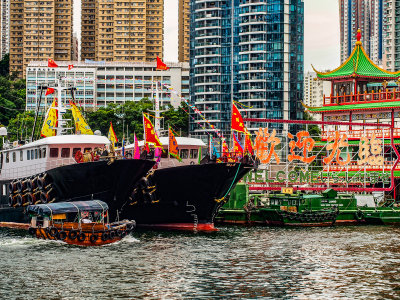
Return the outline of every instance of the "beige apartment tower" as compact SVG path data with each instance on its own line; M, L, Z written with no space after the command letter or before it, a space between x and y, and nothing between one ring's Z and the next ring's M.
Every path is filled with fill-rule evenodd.
M100 61L135 61L139 62L143 61L154 62L158 55L161 59L163 55L163 31L164 5L163 0L116 0L112 1L106 0L82 0L82 28L81 39L82 43L81 54L82 60L89 59Z
M16 73L18 77L25 77L26 71L25 69L30 61L46 60L50 57L56 61L67 61L72 59L72 0L11 0L10 5L10 74Z
M179 37L178 54L178 58L179 62L189 62L189 58L190 28L189 29L190 23L190 0L179 0Z

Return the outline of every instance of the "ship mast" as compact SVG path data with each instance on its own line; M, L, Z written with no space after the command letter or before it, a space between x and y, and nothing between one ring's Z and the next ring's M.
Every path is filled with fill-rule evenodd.
M60 82L61 80L60 79L56 79L57 86L54 88L57 92L57 96L58 100L57 102L58 118L58 126L54 129L56 129L56 135L58 136L67 133L67 130L72 129L67 127L67 122L71 120L67 119L63 119L63 113L64 115L66 111L66 107L62 102L62 91L66 90L70 90L72 88L66 87L62 87Z
M161 125L160 118L160 110L159 95L158 86L158 82L156 82L156 87L155 104L155 130L158 136L160 136L160 129Z

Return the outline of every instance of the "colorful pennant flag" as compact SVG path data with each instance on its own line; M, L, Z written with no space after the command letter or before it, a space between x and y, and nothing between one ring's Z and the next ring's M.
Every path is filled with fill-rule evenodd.
M54 93L55 91L55 89L53 88L47 88L45 95L46 96L47 96Z
M161 147L162 149L162 145L161 142L160 142L157 134L154 129L154 126L146 115L147 114L143 113L143 119L144 133L145 141L146 145L148 143L152 144L156 147Z
M140 159L140 151L138 143L138 140L135 133L134 136L134 150L133 159Z
M72 65L68 65L68 70L70 70L74 68L75 67L71 64Z
M55 129L58 125L58 114L57 103L57 99L54 99L51 106L47 112L46 117L41 130L41 137L46 137L55 136L56 134L56 129Z
M112 122L110 122L110 126L108 134L108 138L110 141L113 147L115 147L115 143L119 141L118 140L117 137L113 128Z
M180 161L182 161L180 157L179 156L179 151L177 142L175 137L170 127L169 128L169 154L174 157Z
M48 67L53 68L59 67L58 66L54 60L49 58L48 61Z
M243 118L242 117L238 109L234 103L232 103L232 110L231 125L231 129L235 131L242 132L244 133L246 130L244 126Z
M238 139L235 133L233 131L233 152L236 153L242 153L243 155L243 148Z
M156 69L159 70L167 70L170 68L168 67L167 66L157 55L157 65Z
M74 120L76 133L77 134L93 135L93 132L90 127L87 123L83 116L81 112L73 101L70 101L71 109Z
M245 138L245 148L244 153L248 153L252 155L254 155L253 145L249 134L247 134Z

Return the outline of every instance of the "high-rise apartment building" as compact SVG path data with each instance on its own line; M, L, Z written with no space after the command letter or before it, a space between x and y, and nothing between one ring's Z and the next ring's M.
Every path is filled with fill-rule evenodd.
M82 0L81 3L81 60L89 59L94 61L95 57L95 35L96 13L95 15L96 9L96 0Z
M303 96L303 68L304 4L302 0L261 0L257 1L247 0L221 0L207 1L191 0L190 49L191 85L191 101L217 129L221 129L225 134L230 134L231 105L234 100L242 104L238 106L244 117L257 118L290 119L301 119L303 114L300 100ZM206 123L195 115L193 116L198 119L190 124L191 134L201 136L207 133L196 122ZM253 123L249 130L257 130L259 125Z
M46 60L50 58L61 61L71 60L72 52L72 0L48 0L44 1L30 0L11 0L10 13L10 74L15 73L19 77L25 77L26 67L30 61L37 60Z
M178 53L178 60L181 62L189 62L189 54L190 22L190 0L179 0L179 20L178 18L179 26L179 30Z
M10 26L9 28L10 16L10 0L0 0L0 32L1 36L0 41L0 52L1 60L5 54L9 53L9 32Z
M399 16L400 8L400 0L387 0L385 8L386 22L385 26L386 35L384 45L385 56L384 57L384 67L388 70L392 71L396 71L400 70L400 40L399 36L400 30L400 14Z
M303 102L307 106L315 107L319 107L323 106L324 99L324 95L330 96L331 90L331 83L327 81L317 80L316 72L307 72L304 76ZM321 116L314 114L312 117L316 120L321 120Z
M358 29L360 29L363 39L363 45L366 52L375 63L382 64L383 54L384 53L383 44L385 35L384 26L385 20L384 5L385 0L339 0L340 33L341 55L341 62L344 62L350 55L356 41L356 34Z
M81 55L82 59L89 59L101 61L147 61L151 62L155 61L157 56L163 57L163 19L164 13L163 4L163 0L114 0L116 1L102 0L97 1L89 0L82 1L82 34Z

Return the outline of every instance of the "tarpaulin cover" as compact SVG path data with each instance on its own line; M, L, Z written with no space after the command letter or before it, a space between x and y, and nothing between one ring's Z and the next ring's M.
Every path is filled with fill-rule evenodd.
M86 211L88 212L108 210L108 206L105 202L98 200L92 200L88 201L63 202L56 203L46 204L31 205L27 207L27 213L39 215L46 215L68 213L77 213L80 211Z

